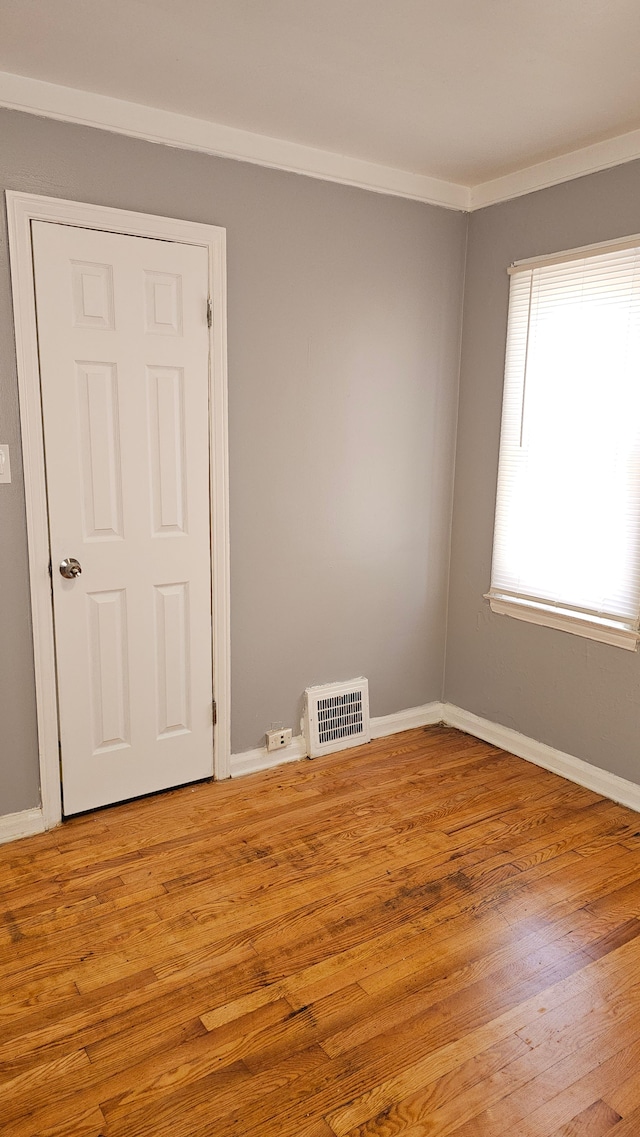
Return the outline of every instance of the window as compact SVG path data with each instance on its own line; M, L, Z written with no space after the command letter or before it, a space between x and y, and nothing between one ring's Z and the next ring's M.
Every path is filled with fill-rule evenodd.
M636 650L640 610L640 236L615 245L599 246L512 266L492 575L488 598L494 611Z

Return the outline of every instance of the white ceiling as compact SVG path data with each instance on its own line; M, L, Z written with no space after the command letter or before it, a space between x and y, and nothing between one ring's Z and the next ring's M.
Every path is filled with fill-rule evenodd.
M465 186L476 185L640 128L640 0L0 0L0 70L144 105Z

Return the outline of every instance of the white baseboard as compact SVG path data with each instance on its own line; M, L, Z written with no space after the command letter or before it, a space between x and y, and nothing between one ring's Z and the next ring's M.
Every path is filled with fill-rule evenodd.
M308 752L305 738L301 735L294 737L290 745L280 750L269 752L264 746L236 754L231 756L231 778L268 769L307 757ZM443 703L435 702L388 715L370 719L371 739L383 737L421 726L434 724L441 721Z
M294 737L288 746L271 752L264 747L260 747L236 754L231 754L230 767L231 778L272 768L290 762L299 760L307 756L307 749L306 740L300 735Z
M492 744L640 813L640 786L580 759L523 735L512 729L488 720L448 703L433 702L422 706L371 719L371 738L379 738L419 727L442 722ZM307 757L306 739L300 735L294 737L290 745L282 750L268 752L264 746L231 756L231 778L271 768ZM46 831L42 809L38 807L0 817L0 844Z
M45 828L43 813L40 806L20 812L0 816L0 844L39 833L44 832Z
M370 722L372 738L379 738L423 726L435 724L442 721L443 709L443 704L438 701L383 716L371 718Z
M450 704L444 703L442 707L442 720L445 724L461 730L520 757L629 808L640 812L640 785L634 783L591 764L581 759L530 738L510 728L497 724Z

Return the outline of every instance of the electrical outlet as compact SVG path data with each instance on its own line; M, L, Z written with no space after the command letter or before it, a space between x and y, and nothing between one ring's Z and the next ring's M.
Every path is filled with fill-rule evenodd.
M267 750L271 751L283 748L290 744L292 740L292 728L281 729L266 731L267 746Z

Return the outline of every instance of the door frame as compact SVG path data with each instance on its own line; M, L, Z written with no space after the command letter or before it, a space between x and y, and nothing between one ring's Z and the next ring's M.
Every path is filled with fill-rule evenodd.
M42 814L46 830L60 823L62 816L58 715L58 702L50 563L50 548L32 245L32 220L207 247L209 264L209 291L212 315L209 337L209 404L213 666L217 721L214 726L213 770L216 780L230 777L230 597L229 574L227 355L226 344L226 230L221 227L7 190L6 194L26 506Z

